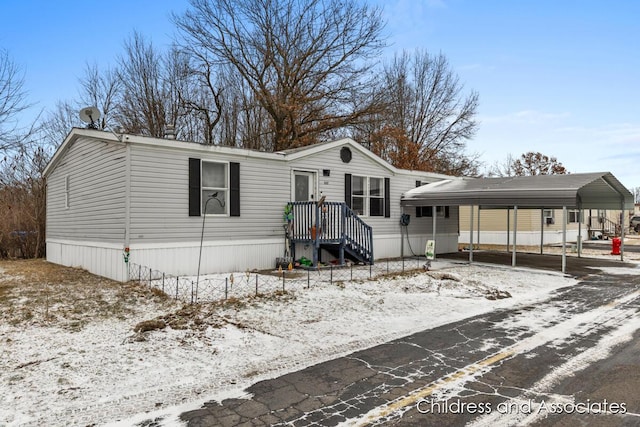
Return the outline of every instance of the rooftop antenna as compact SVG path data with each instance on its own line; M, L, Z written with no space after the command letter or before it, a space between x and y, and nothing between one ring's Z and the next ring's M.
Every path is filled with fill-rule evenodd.
M97 107L86 107L81 109L79 115L80 119L87 124L87 129L98 129L96 122L100 117L100 112Z

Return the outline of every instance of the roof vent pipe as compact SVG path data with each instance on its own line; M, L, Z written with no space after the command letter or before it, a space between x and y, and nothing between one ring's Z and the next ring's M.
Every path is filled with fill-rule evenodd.
M170 139L175 140L176 138L174 125L170 125L168 124L165 129L165 133L164 135L166 139Z

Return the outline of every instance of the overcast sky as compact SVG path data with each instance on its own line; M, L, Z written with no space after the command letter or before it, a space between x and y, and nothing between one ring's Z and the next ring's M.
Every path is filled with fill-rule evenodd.
M640 2L633 0L622 1L504 0L377 0L384 9L389 46L387 56L404 49L424 48L433 53L444 53L466 89L478 91L480 98L479 116L480 127L476 137L468 143L469 152L478 152L487 166L505 160L508 154L518 156L527 151L538 151L558 158L572 173L610 171L627 187L640 186L640 53ZM8 50L11 57L24 70L29 99L39 109L54 108L56 101L77 98L80 79L88 62L108 67L121 52L124 40L136 29L161 49L170 43L174 30L169 18L170 12L182 12L189 3L185 0L113 0L102 2L59 0L4 0L0 6L0 47Z

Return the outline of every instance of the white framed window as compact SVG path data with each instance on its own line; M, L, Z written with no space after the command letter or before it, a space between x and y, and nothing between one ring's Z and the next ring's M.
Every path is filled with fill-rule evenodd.
M384 216L385 203L384 196L384 178L374 177L357 176L353 175L352 178L351 190L352 210L361 216Z
M369 216L384 216L384 180L381 178L376 178L372 177L368 179L369 183Z
M69 203L69 175L65 175L64 180L64 207L68 210L70 206Z
M206 161L202 161L201 172L201 190L202 194L201 201L202 204L201 209L202 213L208 215L227 215L228 212L227 208L228 204L229 184L228 163Z
M543 209L543 213L544 223L548 225L554 224L555 222L555 211L552 209Z
M572 210L568 210L567 213L567 223L580 223L582 219L580 214L580 210L574 209Z
M352 180L352 210L359 215L363 216L365 215L366 199L365 195L366 193L366 177L358 176L353 175Z

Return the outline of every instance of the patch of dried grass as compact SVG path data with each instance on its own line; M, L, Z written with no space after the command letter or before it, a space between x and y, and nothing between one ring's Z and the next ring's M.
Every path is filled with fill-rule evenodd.
M109 318L123 319L134 314L147 304L154 304L160 307L171 307L174 303L163 293L135 283L121 283L97 276L81 269L62 266L50 263L42 259L31 259L27 260L0 260L0 320L15 326L28 324L53 325L78 330L91 321Z
M27 325L56 326L72 330L80 330L88 323L110 318L129 319L152 305L165 314L152 319L139 321L133 329L134 335L143 338L146 334L169 327L173 329L185 329L202 332L209 328L220 328L230 324L242 328L246 326L234 322L221 313L230 310L241 311L266 301L275 301L285 303L295 298L295 294L287 291L274 292L193 305L180 305L161 291L134 282L122 283L91 274L85 270L57 265L41 259L26 260L0 260L0 321L16 326Z

